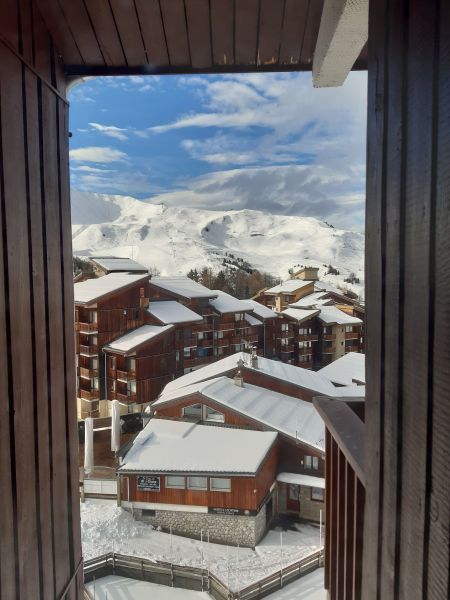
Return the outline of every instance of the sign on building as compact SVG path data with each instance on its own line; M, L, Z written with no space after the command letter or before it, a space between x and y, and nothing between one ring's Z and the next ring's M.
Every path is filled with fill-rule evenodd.
M143 491L155 491L160 492L160 476L154 476L142 475L137 477L137 489Z

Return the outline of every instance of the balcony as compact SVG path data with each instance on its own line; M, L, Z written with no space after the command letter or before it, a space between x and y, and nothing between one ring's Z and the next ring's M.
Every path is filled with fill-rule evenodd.
M85 333L94 333L98 332L98 324L97 322L93 323L89 323L79 322L76 325L76 330Z
M350 339L359 340L360 336L361 338L361 333L356 331L352 332L346 332L345 335L345 339Z
M197 345L198 340L197 337L191 337L181 340L181 347L186 348L196 347Z
M198 332L213 331L214 327L213 323L209 323L207 324L203 324L193 325L192 327L192 331L193 333Z
M358 345L354 345L352 346L346 346L345 349L345 353L355 352L359 352L360 350L360 346Z
M215 341L215 345L219 347L223 347L231 345L230 344L230 339L228 338L220 338Z
M298 350L298 354L303 356L308 355L312 355L312 348L299 348Z
M99 399L99 390L87 390L80 388L79 391L79 397L86 400L95 400Z
M246 342L251 343L255 343L259 341L259 336L256 334L250 334L248 335L244 335L243 338Z
M200 357L190 358L184 359L184 368L190 368L210 363L215 361L216 359L215 357L211 355L211 356Z
M215 330L218 331L234 331L235 329L235 324L234 322L230 322L228 323L219 323L215 325Z
M324 354L334 354L336 351L336 347L332 346L333 347L323 347L322 352Z
M93 369L82 367L78 367L77 369L77 373L80 377L89 379L92 378L98 377L98 369Z
M299 335L297 339L299 340L297 341L306 341L317 342L318 340L318 335L313 335Z
M281 352L283 353L287 353L294 352L295 348L294 344L290 344L288 345L282 345L280 349Z
M324 340L328 341L332 341L336 339L336 334L324 334L323 337Z
M137 402L137 397L136 393L134 393L128 392L127 394L123 394L116 391L111 394L115 397L110 399L115 399L122 403L129 404Z
M133 370L124 371L117 369L116 372L116 379L122 381L134 381L136 378L136 372L137 371Z
M98 346L96 345L81 345L80 343L79 349L79 353L80 355L89 356L93 356L98 355Z
M197 347L213 347L214 343L214 341L211 337L211 339L201 339L197 340Z

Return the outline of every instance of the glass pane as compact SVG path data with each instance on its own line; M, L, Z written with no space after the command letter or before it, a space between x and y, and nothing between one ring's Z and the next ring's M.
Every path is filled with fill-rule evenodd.
M211 478L210 481L210 488L211 490L220 491L230 491L231 489L231 479L227 478Z
M207 488L207 478L205 477L201 477L191 476L193 477L188 477L188 487L189 489L193 489L206 490Z
M201 417L201 404L197 404L189 406L188 406L183 409L183 414L186 416L190 416Z
M166 479L166 487L176 488L183 489L185 488L185 477L183 476L167 476Z
M205 417L207 421L224 422L224 414L217 411L207 406L205 407L206 411L206 415Z

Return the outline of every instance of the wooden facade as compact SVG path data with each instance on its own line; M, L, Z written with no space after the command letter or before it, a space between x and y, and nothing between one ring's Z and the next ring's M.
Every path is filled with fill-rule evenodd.
M0 256L0 332L2 349L0 353L0 532L0 595L2 599L27 599L78 598L83 578L80 540L73 320L73 293L68 161L68 109L65 78L50 35L34 2L0 2L0 211L1 233Z

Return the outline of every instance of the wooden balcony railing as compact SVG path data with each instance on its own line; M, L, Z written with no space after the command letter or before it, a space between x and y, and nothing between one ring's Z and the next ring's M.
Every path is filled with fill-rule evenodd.
M76 325L76 329L81 332L89 333L98 331L98 323L90 323L78 322Z
M333 347L323 347L322 352L324 354L334 354L336 351L336 347L332 346Z
M81 345L80 343L79 350L79 354L84 355L90 356L97 355L98 353L98 346L96 345Z
M358 339L361 337L361 333L359 332L346 332L345 335L345 339Z
M197 337L191 337L181 340L181 347L185 348L196 347L197 345L198 340Z
M82 367L78 367L77 369L77 373L80 377L87 378L91 378L98 377L98 369L93 369Z
M134 370L125 371L117 369L116 372L116 379L124 381L132 381L136 379L136 371Z
M243 336L243 338L244 340L249 343L253 343L258 342L259 338L260 337L256 334L251 334L247 335L247 334Z
M298 341L308 341L317 342L318 340L318 335L314 334L315 335L311 334L312 335L299 335L298 337Z
M298 354L303 356L308 355L312 355L312 351L313 352L311 347L307 348L299 348L298 350Z
M90 391L80 388L79 391L79 397L86 400L94 400L99 399L99 391L97 390L90 390Z
M193 325L192 327L192 331L193 333L198 332L213 331L214 327L215 326L211 323L207 323L209 324L201 324Z
M214 343L214 341L211 337L211 339L203 339L197 340L197 346L200 347L213 347Z
M324 334L323 337L323 339L328 341L332 341L336 339L336 334Z
M219 338L215 341L215 345L219 347L229 346L230 344L230 339L228 338Z
M346 353L353 352L359 352L360 350L360 346L358 345L355 345L351 346L347 346L345 347L345 351Z
M283 353L289 353L294 351L295 349L295 348L294 344L290 344L288 345L281 345L280 350Z
M216 323L214 329L217 331L234 331L235 329L235 324L234 322L231 322L227 323Z
M120 393L116 391L114 395L115 395L115 399L116 399L121 402L131 404L131 403L135 403L137 400L137 395L134 393L128 392L130 393L124 394Z

